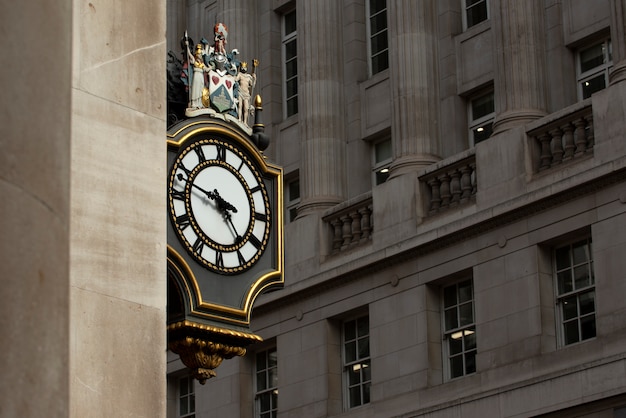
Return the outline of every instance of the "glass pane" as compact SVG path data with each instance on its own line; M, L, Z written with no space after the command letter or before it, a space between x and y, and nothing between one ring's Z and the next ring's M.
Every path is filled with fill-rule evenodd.
M457 307L446 310L444 314L445 318L445 330L450 330L458 327L457 314Z
M466 303L459 306L460 318L460 322L459 326L463 326L471 324L474 322L473 317L473 303L469 302L470 303Z
M461 353L463 350L462 339L460 334L459 332L459 336L454 335L454 337L450 337L449 340L449 354L451 355L455 355ZM453 338L456 337L458 338Z
M378 163L388 160L392 158L392 144L391 140L386 140L375 144L375 162Z
M456 286L450 286L445 288L444 289L444 307L446 308L451 306L456 305L457 301L456 296Z
M273 368L277 366L277 354L276 350L272 350L268 352L268 367Z
M354 407L361 405L360 387L359 386L350 388L349 393L349 404L351 408Z
M485 20L488 18L487 13L487 7L486 2L482 2L473 6L467 10L467 26L470 27L475 25Z
M372 15L384 9L386 9L386 0L370 0L369 4L370 6L370 15Z
M354 361L356 361L357 357L356 356L356 341L352 341L345 344L345 363L350 363Z
M582 83L583 99L589 98L594 93L604 89L606 86L604 73L599 75Z
M581 331L582 335L581 340L592 338L596 336L595 315L592 315L581 318Z
M269 370L269 381L270 387L276 388L278 386L277 383L278 379L277 370L276 368L273 368Z
M571 270L567 269L557 274L558 291L559 295L567 293L573 290L573 287L571 275Z
M296 58L286 62L285 65L285 73L286 79L290 79L297 75L297 62Z
M277 409L277 401L278 395L277 391L272 391L271 398L271 402L272 410L273 410Z
M271 408L271 403L269 393L264 393L259 396L260 410L261 412L265 412L270 410Z
M187 403L187 399L186 397L180 399L180 415L184 415L188 413L189 413L188 405Z
M591 291L592 292L587 292L579 296L580 316L596 312L595 311L595 305L594 301L595 297L595 292Z
M472 281L470 280L461 283L460 282L458 286L459 298L459 303L466 302L472 300Z
M472 130L473 134L474 144L477 144L489 138L493 132L493 123L489 122L478 127Z
M586 241L582 241L572 245L573 261L574 265L580 264L586 262L590 259L589 254L589 249Z
M476 348L476 335L473 329L469 330L465 330L465 350L471 350Z
M593 265L593 261L589 263L590 275L590 284L594 284L595 282L594 269Z
M578 326L578 321L574 320L564 324L564 336L565 344L575 343L579 341Z
M358 358L361 359L369 357L370 354L369 349L369 337L367 337L358 340Z
M590 280L588 268L588 264L585 264L574 268L574 272L575 288L580 289L591 284Z
M291 182L290 181L288 189L289 191L289 195L288 199L291 201L298 199L300 196L300 191L299 180L296 180Z
M382 170L378 170L375 174L376 178L376 185L382 184L383 183L389 178L390 174L389 170L387 169L380 169Z
M583 50L580 53L580 67L581 73L588 71L596 67L601 66L604 62L604 44L600 43Z
M296 12L294 9L294 11L287 13L284 17L284 22L285 32L284 34L286 35L296 31Z
M297 55L297 45L296 40L288 41L285 45L285 57L286 61L288 61L296 57Z
M357 334L359 337L367 335L369 335L369 318L367 317L362 317L364 318L359 318L357 322Z
M369 383L365 383L363 387L363 404L369 403L370 401L370 385Z
M257 371L266 369L267 368L266 361L266 352L258 352L256 356L256 359Z
M344 323L344 338L346 341L353 340L356 338L356 321L352 320Z
M378 34L378 33L387 29L387 19L386 10L376 14L370 17L370 34L373 35Z
M298 106L297 97L295 97L287 100L287 117L294 115L298 113Z
M296 96L298 91L297 88L297 78L295 78L288 81L287 80L286 87L286 94L289 98L293 98L293 96Z
M389 66L388 58L388 54L386 50L380 54L374 57L372 57L372 74L376 74L388 68Z
M494 104L494 97L492 92L488 94L475 99L471 101L472 117L472 121L488 115L494 113L495 109Z
M181 378L179 381L179 389L180 395L181 397L189 393L188 384L188 379L186 376L185 378Z
M352 386L357 385L361 383L361 376L360 372L361 366L360 364L355 364L349 367L348 368L348 382L349 386Z
M189 398L189 408L190 412L195 412L195 395L193 394L191 394Z
M463 361L463 357L464 356L460 355L450 359L450 368L451 378L460 377L458 376L463 376L464 372Z
M292 222L296 219L297 215L297 208L291 208L293 209L289 209L289 221Z
M564 247L556 250L555 252L556 264L556 268L557 270L561 270L570 266L570 256L569 247Z
M564 321L578 317L577 300L576 296L571 297L567 298L562 301L562 307L563 319Z
M261 391L267 389L267 385L264 372L257 372L256 379L257 377L257 391Z
M369 361L364 363L362 363L362 378L364 382L368 382L371 381L371 369Z
M372 37L370 41L371 49L371 55L374 56L380 52L388 49L388 44L387 31L378 34Z
M468 374L473 373L476 371L476 367L475 360L476 352L469 352L471 353L466 353L465 357L466 363L466 373Z

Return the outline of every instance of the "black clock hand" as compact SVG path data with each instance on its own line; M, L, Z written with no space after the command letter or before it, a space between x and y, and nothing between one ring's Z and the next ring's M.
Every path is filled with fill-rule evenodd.
M224 219L225 219L229 222L232 229L235 234L235 244L239 243L242 239L242 238L238 233L233 223L231 218L231 214L226 211L224 211L223 214Z
M220 212L225 213L225 211L229 210L236 214L237 209L231 204L225 200L221 197L216 189L212 192L204 189L194 183L191 183L192 187L196 188L206 195L210 200L216 200ZM179 181L187 181L180 172L177 176Z

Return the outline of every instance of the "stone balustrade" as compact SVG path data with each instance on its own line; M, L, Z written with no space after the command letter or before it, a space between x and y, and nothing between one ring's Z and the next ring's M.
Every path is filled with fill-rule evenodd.
M372 203L372 196L371 191L352 199L342 203L326 211L323 217L323 221L331 232L332 242L332 255L348 249L370 242L373 230Z
M474 201L477 189L476 174L476 165L475 154L447 165L445 161L438 163L436 169L425 174L420 177L420 182L425 185L427 190L428 214L434 214L461 205Z
M534 153L533 163L534 169L538 172L549 169L565 162L593 153L594 140L593 117L591 103L581 108L575 107L568 113L558 115L558 118L551 118L539 127L532 127L527 133L533 142L535 148L539 151Z

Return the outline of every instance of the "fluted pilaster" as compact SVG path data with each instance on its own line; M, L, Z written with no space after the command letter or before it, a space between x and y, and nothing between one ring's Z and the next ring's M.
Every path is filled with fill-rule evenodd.
M613 66L609 77L611 85L626 80L626 0L610 0L611 10L611 34Z
M344 118L344 101L342 77L342 38L341 3L334 0L297 0L297 32L303 34L298 40L299 111L298 116L301 138L301 157L302 163L300 179L301 196L300 214L333 206L345 198L345 135L343 122Z
M390 62L390 77L392 92L392 124L391 128L394 153L394 160L391 166L391 176L418 169L439 159L438 128L438 82L437 69L436 2L432 0L395 0L387 3L388 11Z
M496 118L494 124L494 133L501 132L546 115L546 71L544 39L544 5L542 0L501 0L492 2L492 22L495 41L495 98Z

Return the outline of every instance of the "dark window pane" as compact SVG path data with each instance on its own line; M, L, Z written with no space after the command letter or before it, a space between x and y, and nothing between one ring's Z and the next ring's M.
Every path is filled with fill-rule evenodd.
M373 57L380 52L388 49L388 45L387 32L382 32L371 38L371 53Z
M286 78L289 79L294 77L297 76L297 60L293 59L287 62L286 62L285 66Z
M579 340L578 325L578 321L574 320L564 324L564 334L565 344L569 344L578 342Z
M262 370L267 368L266 361L266 352L258 352L256 356L256 360L257 370Z
M369 349L369 338L367 337L358 340L358 358L361 359L369 357L370 354Z
M296 31L296 12L295 10L293 11L288 13L284 16L285 28L285 35L289 34Z
M348 376L348 380L349 386L352 386L357 385L361 383L360 366L359 364L356 364L349 367Z
M474 144L477 144L489 138L493 132L493 125L492 121L482 125L478 127L473 129Z
M472 101L472 107L471 105L472 113L472 121L488 115L495 111L494 99L493 92L488 94L477 98Z
M289 193L289 197L287 198L291 201L292 201L299 198L300 196L300 191L299 180L297 180L289 183L289 188L288 186Z
M352 320L344 323L344 337L346 341L353 340L356 338L356 321Z
M195 396L193 393L189 398L189 408L190 412L195 412Z
M286 84L287 96L290 97L297 95L297 78L296 78L289 80Z
M285 46L285 58L287 62L297 56L297 44L296 40L292 40L292 41L286 43Z
M386 140L375 144L375 163L379 163L392 158L392 144L391 140Z
M563 300L562 305L563 319L564 321L578 317L577 300L577 296L573 296L567 298Z
M473 303L469 302L459 306L460 320L460 326L463 326L471 324L474 322L473 317Z
M357 320L357 334L359 337L367 335L369 335L369 319L368 317L364 317Z
M265 377L265 373L263 372L257 372L257 391L261 391L267 389L267 383Z
M593 78L583 82L582 81L583 99L589 98L594 93L604 89L606 86L604 73Z
M468 374L473 373L476 371L476 367L475 360L476 352L470 352L465 355L466 364L466 373Z
M366 404L370 402L370 384L368 383L364 385L363 386L363 404Z
M349 389L349 404L351 408L354 407L361 405L361 399L360 388L361 387L357 386Z
M352 341L345 344L345 361L346 363L350 363L357 360L356 352L356 341Z
M298 113L298 105L297 98L292 98L287 100L287 117L294 115Z
M470 280L460 283L459 283L458 287L459 299L459 303L466 302L472 300L472 281Z
M388 170L389 169L381 169L375 173L376 179L376 185L382 184L383 183L388 179L390 174Z
M386 11L375 14L370 17L370 27L371 35L375 35L382 31L385 31L387 28L387 18Z
M579 298L580 311L580 315L584 315L596 312L595 311L595 301L594 303L595 296L595 292L591 291L580 295Z
M464 375L463 357L464 356L460 355L450 359L450 368L451 378L459 377Z
M386 9L386 0L370 0L369 5L370 3L370 14L374 14L384 9Z
M444 315L445 317L445 328L446 330L450 330L458 327L457 314L457 307L446 310Z
M465 350L471 350L476 348L476 335L474 331L472 330L466 330L465 333Z
M462 338L460 334L460 332L458 336L453 334L455 336L449 338L449 353L451 356L457 354L461 353L463 350Z
M457 301L456 294L456 286L450 286L445 288L444 289L444 307L446 308L451 306L456 305Z
M572 245L573 260L573 264L576 265L586 262L590 260L589 248L586 241L582 241Z
M296 219L297 215L297 208L292 208L290 209L289 210L289 221L292 222Z
M372 73L375 74L387 69L389 66L388 58L388 54L387 51L385 51L374 57L372 57Z
M260 408L261 412L265 412L270 410L271 408L271 403L269 393L264 393L259 396L260 404Z
M574 268L575 289L580 289L584 287L589 286L591 283L589 273L588 266L589 265L585 264Z
M557 270L561 270L570 266L571 264L569 247L562 247L564 248L560 248L555 251L556 265Z
M573 287L571 275L571 270L568 269L557 274L558 291L559 295L567 293L573 290Z
M592 315L581 318L581 334L582 332L581 340L592 338L596 336L595 315Z
M602 43L590 47L581 51L580 54L580 66L581 74L585 72L602 65L604 62L604 44Z
M363 382L367 382L371 381L371 371L370 362L364 362L366 363L362 363L362 378Z
M486 2L481 2L467 9L467 26L471 27L483 21L487 20L488 16L487 15L487 7Z

